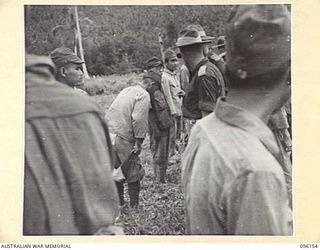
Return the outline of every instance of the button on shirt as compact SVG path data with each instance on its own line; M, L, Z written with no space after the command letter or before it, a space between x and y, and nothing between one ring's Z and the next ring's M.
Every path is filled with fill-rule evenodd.
M147 91L139 85L128 87L122 90L118 95L107 111L105 118L108 124L111 133L115 134L131 142L135 142L135 138L145 138L146 134L148 131L148 114L150 107L150 97Z
M245 110L238 108L220 99L214 113L197 122L192 131L188 146L184 154L183 165L183 190L185 195L186 217L187 224L186 228L188 234L243 235L291 235L290 224L292 220L290 210L288 206L288 199L283 171L279 162L280 152L271 130L258 118Z

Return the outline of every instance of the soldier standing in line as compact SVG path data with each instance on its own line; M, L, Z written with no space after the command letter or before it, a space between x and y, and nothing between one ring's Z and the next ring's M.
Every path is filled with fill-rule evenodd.
M75 55L71 49L64 47L60 47L53 50L50 54L50 56L55 65L57 70L56 73L56 79L61 82L69 86L83 94L88 95L88 94L84 89L84 75L82 65L84 62L76 55Z
M162 74L161 81L161 85L163 92L165 98L168 104L174 123L170 131L169 164L177 163L180 159L177 149L179 147L177 144L177 140L180 140L181 134L181 120L182 112L181 108L182 102L182 98L184 95L184 91L181 89L179 77L177 72L178 64L178 58L176 53L173 49L169 49L164 52L165 68Z
M190 73L190 78L189 89L186 93L182 107L183 116L194 121L200 119L213 111L218 98L224 94L224 86L221 80L223 78L218 68L205 57L204 53L205 45L213 41L209 39L203 39L201 36L202 32L190 25L185 28L180 32L176 45L180 50L183 59Z
M80 94L54 79L54 66L49 57L30 55L26 55L26 85L25 158L24 191L23 235L80 235L103 234L119 234L123 233L122 229L113 225L117 216L119 202L115 185L112 177L111 144L107 126L100 114L98 105L86 96Z
M174 124L172 116L170 112L169 106L164 95L161 84L161 79L163 67L162 61L155 57L153 57L146 61L146 67L147 73L142 77L146 80L150 82L150 86L147 90L150 96L151 102L151 107L149 113L149 121L150 143L150 147L152 154L152 163L154 171L155 182L166 183L166 173L168 165L169 154L170 134L170 130Z

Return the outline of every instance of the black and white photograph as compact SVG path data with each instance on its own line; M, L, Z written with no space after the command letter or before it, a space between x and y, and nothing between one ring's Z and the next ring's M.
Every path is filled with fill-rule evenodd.
M295 232L292 159L295 154L292 149L291 74L291 51L292 43L291 4L147 5L24 5L25 97L23 198L21 231L23 236L128 235L144 235L267 236L293 236Z

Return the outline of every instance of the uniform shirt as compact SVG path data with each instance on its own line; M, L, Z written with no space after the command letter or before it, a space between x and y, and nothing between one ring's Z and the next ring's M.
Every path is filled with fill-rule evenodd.
M34 57L27 59L26 86L25 163L23 230L23 235L56 235L93 234L113 224L118 213L118 198L116 188L112 177L111 148L107 127L103 119L100 115L98 106L89 98L75 91L71 88L54 80L52 73L53 69L47 62L39 57Z
M291 220L290 210L288 206L288 199L283 171L279 162L280 152L271 130L257 117L246 111L231 105L220 99L214 112L196 123L192 131L183 160L183 189L185 197L186 217L186 226L188 234L239 235L291 235L291 230L289 224Z
M107 111L105 116L111 133L115 134L131 142L135 142L135 138L145 138L148 131L148 114L150 107L150 97L147 91L139 85L135 85L124 89L120 92Z
M161 84L164 95L167 102L170 110L170 114L173 115L181 116L182 114L181 107L182 103L182 99L180 97L183 92L181 89L180 85L180 81L178 75L174 72L171 71L167 69L166 68L162 74L161 83Z
M201 111L210 112L214 110L218 97L220 97L222 93L222 83L218 80L223 78L218 68L206 58L202 59L190 74L190 81L189 88L183 101L182 109L184 117L194 119L198 119L202 118Z

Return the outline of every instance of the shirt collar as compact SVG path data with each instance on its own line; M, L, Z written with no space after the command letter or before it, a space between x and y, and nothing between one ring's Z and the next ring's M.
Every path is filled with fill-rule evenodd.
M256 116L249 112L245 110L235 106L227 102L224 97L220 97L218 101L214 112L217 118L231 125L239 128L246 131L251 134L257 137L265 146L278 160L281 159L279 149L276 141L274 136L272 132L264 122Z
M178 73L175 71L171 71L165 68L164 71L164 72L169 74L173 76L174 76Z

